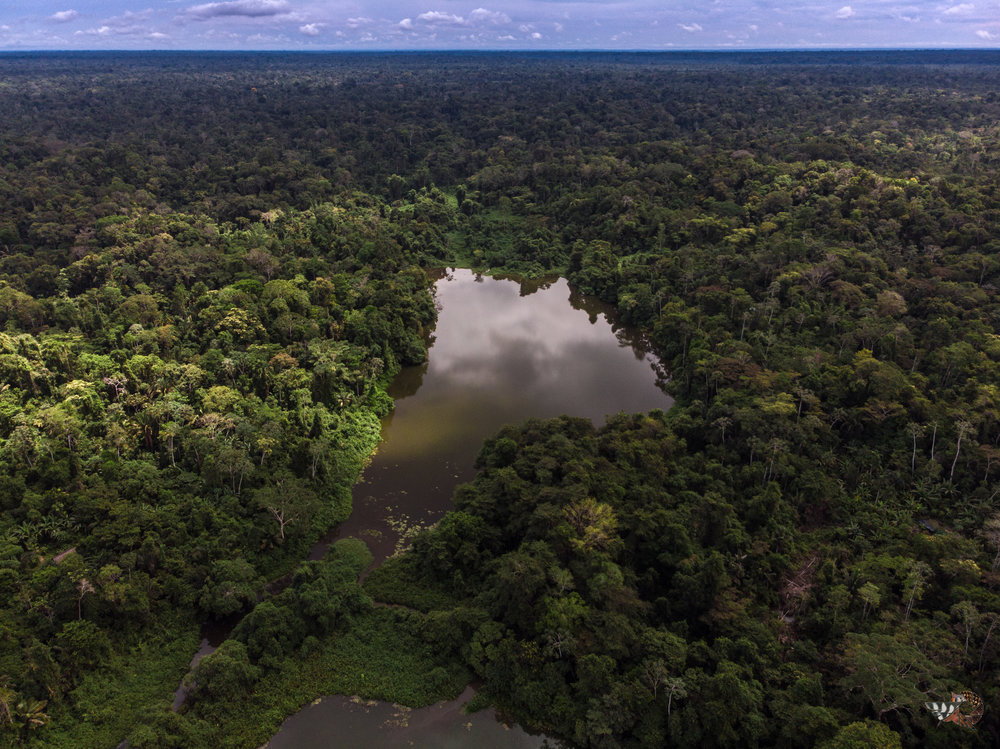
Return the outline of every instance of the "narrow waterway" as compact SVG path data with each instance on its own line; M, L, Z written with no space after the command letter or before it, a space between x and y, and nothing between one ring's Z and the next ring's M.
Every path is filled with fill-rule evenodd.
M352 536L366 540L378 563L405 547L415 533L437 521L449 508L454 487L475 477L474 460L482 442L506 423L565 414L587 417L601 425L609 414L670 408L672 401L662 389L662 373L640 334L619 324L612 307L573 291L564 279L523 281L481 276L467 270L453 270L436 281L436 296L439 313L427 364L402 371L389 388L397 407L383 422L382 443L355 489L353 515L313 548L313 558L322 558L330 542ZM375 747L475 747L479 749L536 749L545 740L498 721L492 710L466 715L460 710L472 694L470 689L460 699L413 711L384 703L361 702L348 697L324 697L288 719L267 745L268 749L371 749Z

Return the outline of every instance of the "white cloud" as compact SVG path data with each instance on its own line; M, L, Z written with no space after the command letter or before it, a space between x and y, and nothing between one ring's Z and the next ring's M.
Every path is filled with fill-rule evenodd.
M542 38L542 34L538 32L534 32L530 35L532 39L537 40Z
M289 6L288 0L229 0L225 2L212 2L190 7L182 11L180 15L198 20L206 20L217 17L237 16L256 18L278 15L287 11Z
M149 36L152 30L148 27L148 22L153 13L151 8L140 12L125 11L123 15L105 19L100 27L76 31L75 35L106 37L111 36Z
M348 18L346 22L350 28L356 28L360 26L372 23L373 19L366 17L360 17Z
M991 41L1000 38L1000 34L994 34L987 30L981 29L975 32L978 37L984 40Z
M429 11L418 15L417 19L429 23L436 24L464 25L466 22L462 16L435 11Z
M71 21L77 18L79 14L76 10L68 10L60 11L51 15L48 20L59 23Z
M857 14L850 5L841 7L841 8L835 12L835 17L839 19L847 19Z
M975 5L971 3L962 3L947 8L942 11L943 15L963 15L975 10Z
M534 27L529 24L521 24L518 28L519 31L523 33L528 33L532 31Z
M698 32L703 30L703 28L700 24L696 23L687 24L681 23L677 25L684 30L688 32Z
M469 15L470 22L475 23L484 23L501 24L510 23L511 18L504 13L495 11L491 11L481 7L472 11Z
M299 31L303 34L309 36L317 36L321 33L321 29L326 24L318 23L310 23L299 26Z
M428 11L418 15L417 20L432 26L456 26L465 27L488 24L495 25L507 24L511 22L510 16L502 12L492 11L482 7L479 7L469 13L468 18L460 15L438 11ZM405 18L397 25L406 30L414 28L413 18Z
M112 33L111 27L105 25L98 28L93 28L85 30L79 30L75 32L75 35L102 36L106 36Z
M554 24L554 28L557 33L559 33L563 32L564 28L563 24L557 22Z
M279 43L286 43L291 40L284 34L269 35L261 33L257 33L253 35L245 37L247 42L268 44Z

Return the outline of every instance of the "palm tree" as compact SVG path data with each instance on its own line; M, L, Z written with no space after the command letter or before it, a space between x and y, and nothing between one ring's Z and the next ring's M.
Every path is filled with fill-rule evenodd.
M5 675L0 683L0 726L13 723L13 715L12 706L16 697L16 693L10 685L8 678Z
M49 723L50 717L43 711L47 704L47 700L42 700L28 699L17 704L16 711L18 717L22 725L22 729L34 730Z

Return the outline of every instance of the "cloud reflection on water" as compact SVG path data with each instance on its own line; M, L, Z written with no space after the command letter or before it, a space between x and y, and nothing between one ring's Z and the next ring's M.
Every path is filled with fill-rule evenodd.
M427 367L418 392L412 397L399 400L383 450L397 459L433 453L447 443L471 450L503 424L534 416L545 417L566 414L588 417L599 423L610 413L668 408L673 401L658 387L654 359L613 328L606 316L595 314L595 308L583 309L571 307L569 284L562 278L526 296L515 281L479 278L467 270L456 270L436 284L440 312Z

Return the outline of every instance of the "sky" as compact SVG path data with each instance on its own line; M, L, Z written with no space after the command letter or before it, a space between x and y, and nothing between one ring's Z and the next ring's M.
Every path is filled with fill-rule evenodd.
M793 0L470 0L215 0L0 0L0 50L88 49L93 50L379 50L462 49L727 49L967 47L1000 49L1000 0L957 2L874 0L797 1Z

